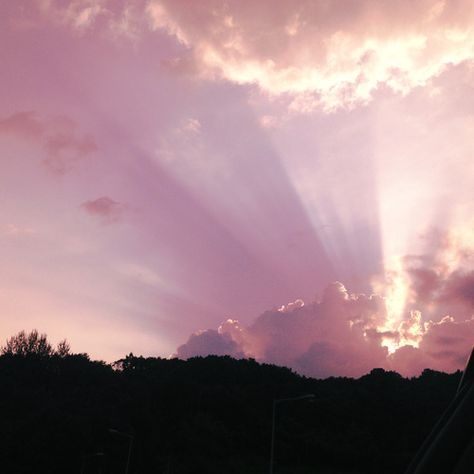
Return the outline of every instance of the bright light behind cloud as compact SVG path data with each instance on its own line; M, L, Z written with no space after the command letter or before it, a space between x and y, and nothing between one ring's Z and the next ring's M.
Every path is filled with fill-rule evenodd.
M263 92L276 96L290 94L291 108L297 111L308 112L318 108L328 111L368 102L379 87L383 84L406 96L414 87L425 86L449 66L459 64L472 58L474 42L473 9L470 2L426 1L417 2L403 1L394 3L369 0L344 2L308 2L288 0L269 3L242 3L238 1L223 2L211 0L194 5L170 0L151 0L148 9L152 25L173 35L193 53L203 77L220 77L241 84L257 84Z

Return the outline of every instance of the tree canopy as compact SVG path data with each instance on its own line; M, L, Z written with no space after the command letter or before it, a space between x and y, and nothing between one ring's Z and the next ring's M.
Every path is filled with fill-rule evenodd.
M35 329L27 334L24 330L21 331L7 340L5 346L2 346L0 351L2 355L34 356L45 357L49 357L55 355L62 357L67 356L70 352L70 345L65 339L59 342L56 349L49 343L46 334L39 334L37 330Z
M275 422L275 474L324 472L328 473L401 474L455 393L461 373L447 374L428 370L418 377L406 379L396 373L377 369L358 379L342 378L314 379L303 377L286 368L259 363L251 359L236 360L226 356L197 357L186 361L129 355L112 365L92 360L85 354L72 354L67 344L53 348L44 334L33 331L28 334L22 332L9 339L0 356L0 390L2 469L9 473L78 473L89 474L125 472L129 442L133 439L129 474L158 473L162 472L180 474L262 473L268 470L273 400L315 394L314 399L278 404Z

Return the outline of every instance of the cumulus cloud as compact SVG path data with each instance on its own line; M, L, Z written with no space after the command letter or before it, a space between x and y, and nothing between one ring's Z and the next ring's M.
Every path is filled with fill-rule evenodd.
M103 223L112 223L117 221L123 214L125 207L123 204L116 201L107 196L103 196L93 200L89 200L81 204L81 208L86 212L92 216L99 218Z
M288 366L303 374L317 377L340 376L359 376L377 367L398 371L407 376L417 375L426 367L438 370L453 371L462 368L474 342L474 316L464 319L445 316L436 320L423 320L421 311L410 311L390 329L390 318L386 298L376 295L350 294L341 283L337 282L328 286L320 300L307 304L300 300L268 311L259 316L251 325L244 327L234 320L227 320L216 330L202 331L192 335L188 341L178 349L177 356L183 359L194 355L215 354L252 357L262 361Z
M239 346L228 333L216 331L212 329L208 329L191 335L187 343L181 346L177 350L177 357L185 359L196 356L205 356L209 354L220 355L229 355L236 358L241 358L246 355L240 350Z
M91 136L78 133L78 125L68 117L60 116L49 118L40 118L35 111L21 111L0 119L0 134L10 134L31 140L39 144L45 154L42 163L50 172L61 175L66 173L72 169L82 160L97 150L97 145Z
M421 311L423 315L438 319L448 314L459 320L469 319L474 311L474 238L474 222L468 220L459 225L453 225L450 230L444 231L437 229L432 229L424 234L422 239L423 249L419 253L407 255L402 258L400 267L394 271L395 277L403 279L407 288L403 310L407 312L415 310Z
M366 372L375 366L386 365L387 349L381 346L379 341L367 334L367 329L378 322L382 323L385 317L383 299L377 296L351 295L341 283L337 282L327 288L321 300L306 304L301 300L267 311L257 318L254 323L247 327L242 327L236 320L227 320L213 333L214 339L222 339L219 348L228 347L226 354L231 355L241 352L247 357L252 357L258 360L289 366L304 374L323 377L330 375L356 375ZM213 353L211 348L204 350L207 341L203 336L207 332L200 332L192 335L188 342L179 348L177 355L181 357L194 355L194 348L199 346L199 355ZM234 341L235 345L230 346L228 340Z
M250 2L209 0L194 3L172 0L150 0L146 11L152 28L166 32L186 48L186 54L175 59L174 65L192 64L203 77L224 79L240 84L254 84L270 95L289 95L292 108L299 111L309 111L320 108L327 111L369 101L377 88L384 85L404 95L416 87L425 85L449 66L472 60L474 41L474 6L467 0L452 1L435 0L384 2L373 0L338 2L280 0L263 2Z

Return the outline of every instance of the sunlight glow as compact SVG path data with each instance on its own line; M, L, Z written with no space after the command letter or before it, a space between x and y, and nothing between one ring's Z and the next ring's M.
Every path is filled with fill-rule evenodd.
M386 315L386 321L376 329L382 333L388 333L397 334L397 337L383 337L381 344L387 348L390 354L394 352L400 347L407 344L416 345L407 338L401 338L399 334L399 329L404 323L405 311L410 289L410 283L405 273L403 266L402 258L398 256L391 258L385 266L385 277L382 281L374 279L372 283L373 289L376 294L384 295Z

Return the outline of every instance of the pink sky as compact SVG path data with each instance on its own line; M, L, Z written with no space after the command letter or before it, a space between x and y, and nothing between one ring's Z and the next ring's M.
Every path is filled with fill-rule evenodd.
M308 375L360 375L377 366L412 375L427 367L450 371L462 367L474 340L474 4L469 0L334 1L100 0L19 0L0 2L0 294L2 340L23 329L45 331L53 342L66 337L74 349L112 362L128 353L159 356L220 353L284 364Z

